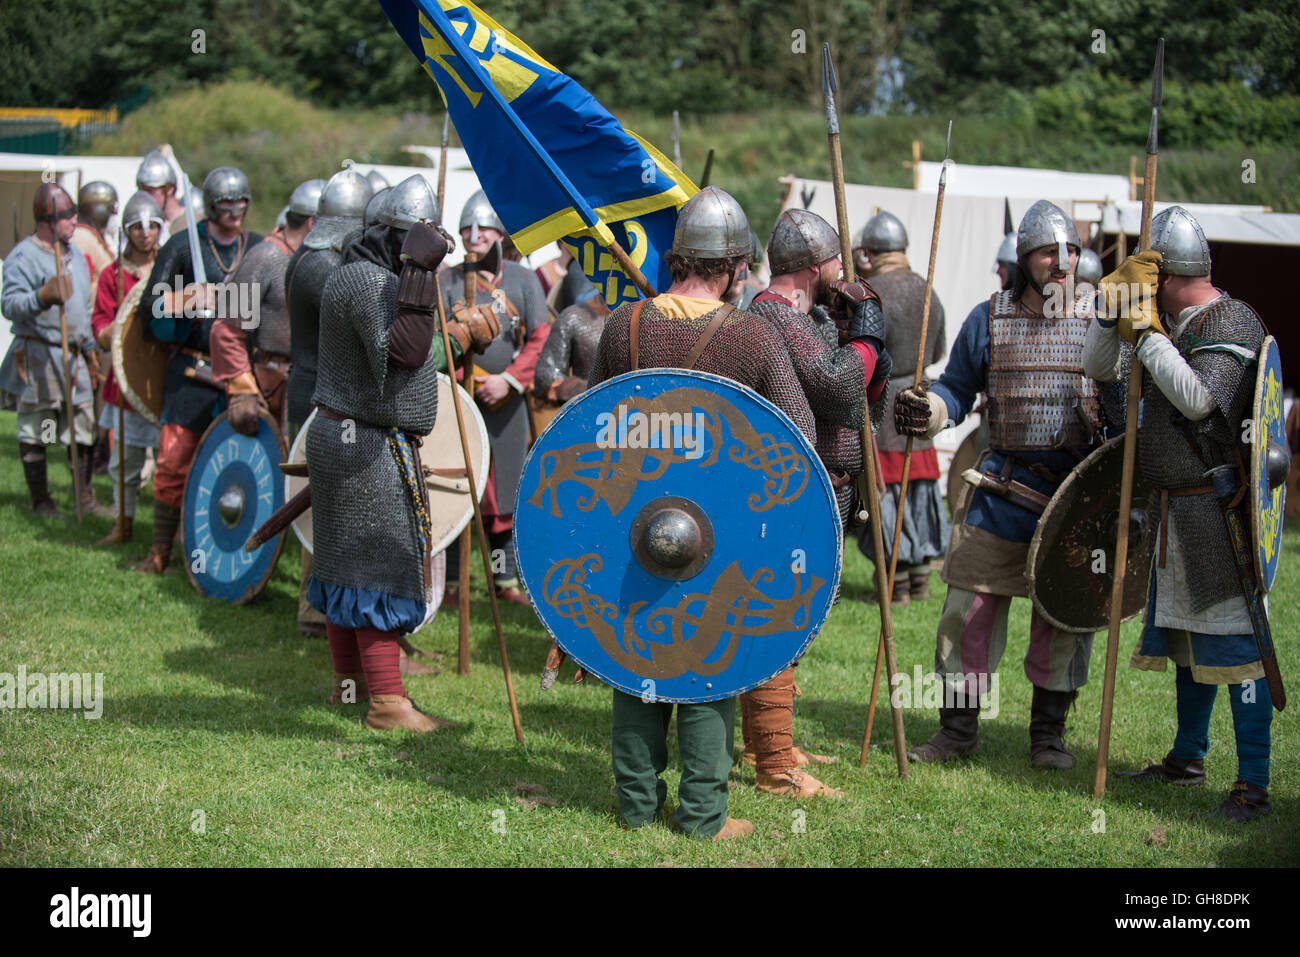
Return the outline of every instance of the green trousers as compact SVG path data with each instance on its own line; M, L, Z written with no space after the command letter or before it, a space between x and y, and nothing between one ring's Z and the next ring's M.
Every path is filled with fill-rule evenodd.
M710 839L720 831L727 819L728 776L732 762L735 709L734 699L698 704L677 705L677 733L682 768L675 819L683 834ZM663 806L667 795L667 784L659 777L667 767L667 734L674 706L668 702L645 703L639 698L614 689L613 694L611 751L619 811L628 828L640 827L653 819Z

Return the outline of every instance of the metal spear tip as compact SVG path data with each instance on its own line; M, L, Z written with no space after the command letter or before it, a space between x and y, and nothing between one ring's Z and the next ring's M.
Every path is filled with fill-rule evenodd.
M1154 110L1161 105L1162 95L1165 37L1159 37L1157 45L1157 52L1153 75L1151 105Z
M946 166L948 162L950 153L951 137L953 121L950 119L948 126L944 158L943 162Z
M822 88L824 94L835 94L838 90L836 74L828 42L824 42L822 54Z

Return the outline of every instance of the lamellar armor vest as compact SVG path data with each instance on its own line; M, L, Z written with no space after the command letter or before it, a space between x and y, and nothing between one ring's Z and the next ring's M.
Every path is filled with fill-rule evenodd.
M1084 374L1082 356L1085 336L1092 312L1091 293L1077 297L1064 317L1054 318L1033 315L1007 290L991 297L989 316L990 345L988 383L990 447L1001 452L1085 449L1093 445L1100 428L1100 405L1097 384Z

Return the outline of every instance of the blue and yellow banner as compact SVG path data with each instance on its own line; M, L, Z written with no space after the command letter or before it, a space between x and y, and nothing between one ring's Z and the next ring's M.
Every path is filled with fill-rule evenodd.
M378 0L392 24L437 85L463 145L491 203L521 252L527 254L563 237L612 308L640 295L604 248L615 238L650 281L662 290L670 281L661 259L671 244L677 210L698 188L652 145L627 131L589 93L472 4L453 0Z

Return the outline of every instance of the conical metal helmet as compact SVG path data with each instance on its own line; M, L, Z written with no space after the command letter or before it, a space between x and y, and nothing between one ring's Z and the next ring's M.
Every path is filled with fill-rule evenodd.
M274 228L277 229L282 229L287 227L287 215L290 211L290 207L286 204L278 213Z
M793 208L783 212L777 221L767 247L769 265L773 276L789 274L811 266L817 266L840 255L840 245L837 232L820 216L805 210Z
M140 224L148 228L150 224L156 223L160 226L165 225L162 212L158 205L148 193L139 190L129 198L122 213L122 228L126 229L133 225Z
M301 216L317 216L320 199L327 181L317 178L303 182L293 190L289 201L288 211Z
M392 187L386 187L373 193L366 205L363 215L363 226L367 227L379 223L378 214L387 201L387 197L391 193Z
M1190 276L1210 276L1212 262L1208 242L1199 223L1187 210L1179 206L1172 206L1162 211L1153 218L1151 230L1151 248L1162 254L1161 272L1169 275Z
M236 168L223 166L215 168L206 177L203 184L203 193L204 209L208 218L215 221L218 216L216 204L222 201L234 201L243 200L251 203L251 192L247 178L243 172Z
M1014 232L1009 232L1005 236L998 249L995 262L1009 266L1013 266L1017 264L1018 258L1016 250L1017 244L1017 234Z
M864 227L858 244L869 252L879 252L902 251L908 247L908 237L903 223L893 214L882 210L870 219Z
M704 259L748 258L751 250L750 228L744 211L738 202L727 192L715 186L709 186L697 193L679 211L674 236L672 251L678 255Z
M1099 255L1091 249L1083 249L1079 255L1075 270L1076 282L1086 282L1094 286L1098 285L1103 273L1103 266Z
M1016 249L1018 258L1022 258L1028 253L1049 245L1058 245L1059 261L1063 264L1068 262L1068 246L1074 246L1077 251L1082 247L1075 225L1068 215L1059 207L1047 200L1039 200L1033 204L1025 214L1018 227Z
M386 189L391 187L391 185L384 176L377 171L373 170L365 175L372 189L372 194L381 190Z
M83 218L93 223L97 228L102 229L106 227L110 218L117 210L118 199L115 188L105 181L100 180L87 183L80 188L78 196L78 211Z
M177 177L174 169L164 154L159 150L155 149L150 151L145 155L136 175L136 184L138 189L157 188L169 185L178 186Z
M321 194L313 227L304 241L307 248L322 249L337 246L345 235L361 227L367 206L372 197L372 190L368 179L349 168L334 174L325 185Z
M440 222L440 213L434 192L422 175L414 174L387 192L384 204L377 211L377 221L397 229L408 229L415 222L425 220Z
M461 212L458 230L462 230L474 227L495 229L504 235L508 232L497 215L483 189L479 189L469 198Z

